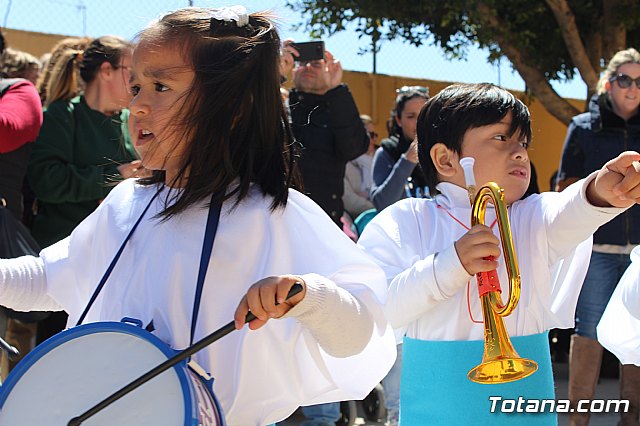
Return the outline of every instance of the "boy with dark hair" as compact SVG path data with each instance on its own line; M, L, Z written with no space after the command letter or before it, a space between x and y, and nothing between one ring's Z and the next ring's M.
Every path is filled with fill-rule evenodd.
M534 194L520 201L527 188L531 174L527 148L531 139L530 118L527 107L509 92L491 84L449 86L425 104L418 118L417 131L419 159L434 199L403 199L382 212L369 223L359 242L385 270L389 286L385 312L392 326L405 332L401 389L401 424L501 424L505 423L558 424L554 410L530 407L528 401L555 400L547 332L550 328L572 328L574 310L587 265L592 234L601 225L636 203L640 194L639 153L627 152L608 162L603 168L560 193ZM490 226L496 216L493 207L486 210L485 225L470 226L471 211L464 173L459 160L464 157L475 157L475 179L479 185L492 181L503 187L523 284L518 307L503 321L519 356L538 362L539 370L529 377L510 383L486 386L469 381L466 373L480 362L483 351L484 327L475 274L496 270L502 283L508 283L506 268L500 257L498 232ZM518 402L524 399L522 410L510 410L506 400Z

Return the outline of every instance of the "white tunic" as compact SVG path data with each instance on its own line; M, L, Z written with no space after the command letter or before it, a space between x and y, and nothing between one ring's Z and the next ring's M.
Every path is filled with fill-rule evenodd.
M440 194L433 199L404 199L379 213L367 226L358 242L385 270L390 287L385 311L392 326L411 338L427 340L483 340L483 331L481 309L475 277L471 278L459 261L453 244L468 230L453 219L450 214L469 227L471 210L466 189L447 183L439 183ZM552 328L568 328L573 326L575 306L588 265L591 246L591 235L598 227L625 209L611 208L596 208L586 201L585 189L592 176L571 186L561 193L550 192L531 196L509 207L509 218L522 281L520 301L515 311L504 320L510 335L521 336L539 333ZM498 272L505 301L508 290L508 282L503 259L499 258ZM495 211L491 208L485 213L487 227L495 220ZM478 323L471 322L468 303L473 317ZM466 283L471 279L468 296ZM493 233L500 235L496 225Z
M284 419L299 406L346 399L362 399L388 371L396 357L393 335L380 308L385 296L386 284L383 272L347 238L314 202L292 189L286 208L270 212L271 198L262 196L254 186L249 197L231 211L232 201L224 204L205 282L194 342L231 321L239 301L251 285L265 277L284 274L300 275L308 282L330 280L353 294L366 308L374 323L368 344L360 354L338 359L324 352L310 331L293 317L270 321L257 332L245 327L228 335L197 354L194 359L215 378L214 389L230 425L250 425L267 424ZM118 321L126 316L140 319L144 325L153 321L156 335L176 350L188 347L196 282L208 209L192 208L164 222L152 218L165 207L161 195L154 202L130 240L111 276L83 322ZM134 223L156 191L156 187L143 187L128 179L113 189L98 209L76 228L70 237L42 251L46 275L46 294L69 313L69 325L75 324L107 267ZM3 303L21 309L37 309L32 300L46 301L46 297L32 298L30 306L20 293L6 288L2 294Z
M632 263L624 273L613 294L597 327L597 334L599 342L616 356L622 364L634 364L640 367L640 245L632 250L631 257Z

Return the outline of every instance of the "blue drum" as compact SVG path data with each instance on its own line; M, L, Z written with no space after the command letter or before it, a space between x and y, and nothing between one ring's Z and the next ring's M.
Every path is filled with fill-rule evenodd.
M78 326L62 332L39 345L16 366L0 389L0 425L35 425L66 426L71 419L81 414L142 375L171 358L177 353L154 335L131 323L101 322ZM137 388L82 423L88 426L122 425L221 426L225 424L221 409L212 391L212 381L199 366L183 361Z

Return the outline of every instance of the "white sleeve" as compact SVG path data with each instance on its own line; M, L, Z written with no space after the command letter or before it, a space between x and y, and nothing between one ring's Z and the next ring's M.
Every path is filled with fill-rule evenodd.
M389 288L388 299L384 309L392 328L398 328L404 327L422 316L437 304L453 296L458 290L466 285L471 278L460 262L453 244L441 252L428 256L424 259L416 261L411 267L400 273L392 280Z
M640 263L635 257L640 254L638 246L631 254L632 262L623 275L612 295L597 327L598 341L618 358L622 364L634 364L640 367Z
M630 266L625 274L626 281L623 280L619 285L622 286L621 292L622 292L621 296L624 307L634 318L640 320L640 265L634 262Z
M549 243L551 262L564 257L575 248L577 244L589 238L598 228L626 210L626 208L604 207L596 207L589 203L586 196L587 185L596 177L596 171L586 178L571 185L559 193L545 193L543 198L544 220L547 225L547 236Z
M306 286L306 294L304 299L290 310L286 316L295 317L305 326L328 354L335 357L347 357L360 353L366 346L373 332L373 319L366 306L344 288L339 287L329 279L316 274L307 274L302 276ZM346 328L345 324L350 324Z
M423 253L420 235L428 235L433 224L426 220L426 213L415 211L410 200L404 200L378 214L367 226L358 243L384 270L389 287L384 308L386 316L394 330L401 329L422 316L433 307L457 293L459 289L466 285L471 278L460 262L453 243L449 243L448 247L436 253Z
M41 258L33 256L22 256L22 257L11 259L0 259L0 303L4 306L20 311L59 311L64 309L58 303L47 294L47 283L44 266L44 262Z

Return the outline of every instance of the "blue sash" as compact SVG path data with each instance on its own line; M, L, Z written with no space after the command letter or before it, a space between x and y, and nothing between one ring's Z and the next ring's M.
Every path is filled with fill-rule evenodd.
M513 346L521 357L531 359L538 363L538 369L532 376L513 382L492 385L474 383L467 378L467 372L481 362L483 351L483 341L425 341L405 337L403 347L400 407L400 426L445 425L557 425L557 415L550 409L550 402L543 406L545 412L525 412L527 408L533 411L537 400L554 400L555 396L548 333L544 332L536 335L512 337ZM491 412L492 404L496 412Z

